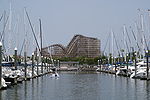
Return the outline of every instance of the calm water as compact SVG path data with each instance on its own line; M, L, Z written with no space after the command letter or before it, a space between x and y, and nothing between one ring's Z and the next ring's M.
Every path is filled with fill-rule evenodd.
M50 75L47 75L28 81L22 83L11 87L6 90L4 90L0 91L0 100L150 100L150 82L138 80L136 80L124 77L116 77L113 75L102 73L86 73L66 72L62 72L64 73L60 73L60 77L59 79L51 78Z

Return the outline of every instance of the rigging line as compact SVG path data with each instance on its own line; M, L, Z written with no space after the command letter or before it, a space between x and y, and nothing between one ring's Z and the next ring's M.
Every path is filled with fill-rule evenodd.
M119 49L120 50L118 45L117 42L115 35L114 33L114 37L117 49L118 49L118 54L120 55Z
M0 19L0 23L3 17L3 13Z
M148 42L148 47L150 44L150 40L149 38L147 44ZM150 36L149 37L150 39Z
M124 31L123 34L124 36L126 32L127 35L127 37L129 41L129 43L131 43L128 33L127 29L124 25L124 29L125 33ZM127 51L130 52L127 40L125 38L124 42L127 48Z
M54 60L53 62L51 51L51 47L48 47L48 51L51 53L49 53L53 66L54 64Z
M129 42L131 45L131 40L129 36L127 28L125 26L125 31L126 31Z
M110 38L109 41L108 53L109 52L108 54L110 54Z
M141 35L140 32L141 34L141 32L139 27L136 21L135 25L136 23L137 32L138 30L138 35L142 36ZM140 43L143 44L142 38L141 37ZM142 47L141 46L141 48L142 48Z
M108 37L106 43L106 44L103 51L105 52L109 39L109 35L108 33Z
M129 49L129 47L127 42L126 40L126 44L128 52L130 52Z
M19 54L21 57L21 53L22 53L25 42L25 38L24 40Z
M132 30L131 31L134 38L136 42L136 44L139 50L137 51L140 51L140 47L139 46L136 38L133 30L131 27L130 25L130 27Z
M147 50L149 50L148 45L144 34L144 39L146 46Z
M26 14L31 28L35 41L40 52L40 49L36 36L33 28L28 14L26 10L25 8L25 10Z
M5 23L4 24L3 30L0 37L0 41L2 41L4 33L5 33L5 29L8 21L9 16L8 16Z

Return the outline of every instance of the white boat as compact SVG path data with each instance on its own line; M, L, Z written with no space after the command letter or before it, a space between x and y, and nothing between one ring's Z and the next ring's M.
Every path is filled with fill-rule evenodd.
M2 77L1 80L1 88L0 86L1 90L2 88L6 88L7 86L5 81Z
M51 77L54 78L59 78L60 77L58 73L56 72L52 74Z
M130 67L129 65L127 70L127 66L122 66L119 68L118 69L116 73L116 75L131 75Z
M136 76L135 73L135 68L134 71L131 75L130 78L134 78L134 77L138 78L142 78L146 77L146 72L147 66L146 68L146 63L143 62L145 61L140 61L142 62L137 63L137 67Z
M134 78L134 77L138 78L142 78L146 77L146 71L144 70L138 70L135 76L135 72L131 74L130 78Z

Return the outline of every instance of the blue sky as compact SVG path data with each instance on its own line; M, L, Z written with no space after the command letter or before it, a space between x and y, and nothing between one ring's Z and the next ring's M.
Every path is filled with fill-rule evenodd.
M122 33L122 28L124 24L128 27L130 26L134 26L134 22L139 19L138 18L138 13L140 12L136 9L140 8L145 16L147 16L147 10L150 8L149 3L150 5L150 0L0 0L0 16L6 9L6 11L9 16L9 7L11 1L12 5L12 14L13 18L12 23L12 30L13 28L13 24L17 22L17 17L19 21L17 25L20 33L18 33L20 37L17 43L13 43L15 44L19 43L23 40L23 36L25 36L21 33L23 29L23 24L22 26L23 20L23 11L24 7L26 7L33 24L36 29L36 32L38 32L39 24L38 19L40 18L42 19L42 23L44 38L44 46L50 45L51 44L60 43L66 46L75 34L81 34L87 36L95 37L101 40L102 46L101 50L103 50L107 37L111 30L112 29L116 35L118 40L119 39ZM32 51L34 50L33 46L30 46L31 50ZM28 27L27 31L31 31L30 27ZM28 44L33 44L34 41L32 41ZM15 45L19 48L22 47L19 45ZM149 20L145 20L146 23ZM16 33L17 34L14 29L14 34ZM32 36L30 33L29 37ZM1 22L0 25L2 24ZM1 28L0 31L2 30Z

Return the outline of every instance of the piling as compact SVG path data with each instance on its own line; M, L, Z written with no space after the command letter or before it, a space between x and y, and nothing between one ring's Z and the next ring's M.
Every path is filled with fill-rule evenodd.
M14 51L15 51L14 58L14 62L15 70L17 70L17 48L15 48Z
M115 68L115 76L117 71L117 68L116 61L117 63L116 58L115 56L115 62L114 60Z
M0 41L0 89L2 86L2 43Z
M102 59L100 59L100 64L99 62L100 67L100 71L101 71L102 63Z
M136 59L136 52L134 53L135 61L134 59L135 65L135 78L136 76L137 70Z
M32 53L32 79L34 76L34 53Z
M146 54L146 59L147 71L146 69L147 75L147 80L149 80L149 63L148 65L149 61L149 54L148 56L149 53L147 49Z
M41 56L41 72L43 75L43 56Z
M48 72L48 58L46 56L46 62L47 74Z
M25 81L27 78L27 60L26 62L27 56L25 51L24 54L24 63L25 75Z
M38 54L36 58L37 62L37 75L39 75L39 70L38 65L39 61L39 57Z
M46 57L44 57L44 65L45 69L44 67L45 71L47 70L46 63Z
M129 63L128 53L126 57L127 67L127 77L128 75L128 61Z
M58 59L58 69L60 66L60 61Z
M100 67L100 60L98 60L97 63L98 63L98 67Z
M48 70L50 73L50 63L49 65L50 58L48 58Z
M48 69L50 73L50 64L48 64Z

